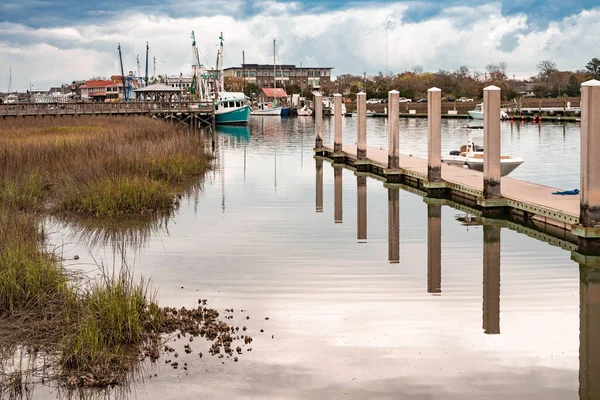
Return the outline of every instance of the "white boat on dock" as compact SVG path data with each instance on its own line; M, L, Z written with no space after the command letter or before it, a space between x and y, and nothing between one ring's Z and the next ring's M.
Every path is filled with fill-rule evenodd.
M471 137L470 132L466 145L461 146L460 151L451 151L448 156L443 156L441 161L446 164L467 168L483 172L484 160L484 154L483 137ZM514 157L503 155L500 160L501 172L501 176L505 176L509 174L522 164L525 161L520 157Z
M303 107L297 110L297 115L300 116L312 116L313 112L313 110L311 109L305 104Z

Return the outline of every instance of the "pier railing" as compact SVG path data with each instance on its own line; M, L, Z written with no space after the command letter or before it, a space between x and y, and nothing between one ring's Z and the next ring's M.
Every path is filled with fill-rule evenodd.
M0 117L72 115L133 114L174 113L178 113L182 112L189 113L212 114L214 110L213 102L168 102L116 102L112 103L96 102L60 103L32 103L0 104Z

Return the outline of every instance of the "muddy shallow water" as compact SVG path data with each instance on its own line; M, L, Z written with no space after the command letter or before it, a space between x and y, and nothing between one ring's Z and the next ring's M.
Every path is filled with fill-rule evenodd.
M215 168L205 179L200 192L185 198L173 219L150 230L131 245L107 236L100 242L74 228L58 228L59 224L50 220L51 241L60 247L65 258L80 257L67 265L94 273L98 261L111 266L124 257L138 274L151 278L162 306L194 306L201 297L223 315L232 315L227 324L247 327L254 340L235 361L209 356L207 342L195 338L190 355L183 352L184 338L171 343L189 370L174 369L161 358L155 365L147 365L142 380L123 391L110 392L102 398L221 399L461 399L469 398L546 399L600 398L596 376L600 373L600 349L592 343L600 329L599 309L600 285L593 272L571 261L571 253L497 224L465 224L465 213L447 206L427 205L421 197L404 190L385 189L380 181L366 179L366 240L357 240L357 179L353 172L323 164L323 212L316 212L316 162L313 158L314 127L311 119L253 118L248 128L222 128L215 137ZM578 188L579 127L574 125L503 124L503 152L524 157L526 162L510 176L566 189ZM426 155L426 120L402 120L401 151L418 156ZM464 140L465 121L443 121L443 152L458 148ZM385 120L369 119L369 144L383 148L387 144ZM346 142L354 141L355 119L344 118ZM51 388L37 387L33 398L55 398L58 393ZM335 174L338 182L338 211L334 203Z

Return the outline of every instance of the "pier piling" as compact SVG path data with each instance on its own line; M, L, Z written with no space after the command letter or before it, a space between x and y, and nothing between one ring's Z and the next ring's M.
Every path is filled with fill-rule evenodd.
M357 156L357 160L364 160L367 158L366 149L366 92L361 92L356 95L357 101Z
M393 90L388 92L388 126L389 130L388 135L388 169L393 170L397 170L400 168L399 163L399 91Z
M342 109L342 95L337 92L334 96L334 152L339 153L337 152L342 152L342 116L343 118Z
M580 224L584 227L595 227L600 225L600 81L594 80L584 82L581 86L582 104L581 131L581 158L580 165L581 187L580 210Z
M342 171L343 167L340 165L334 165L334 223L343 223L343 202L342 195L343 197L342 182Z
M498 226L484 224L483 229L483 324L482 328L486 334L500 334L500 256L501 246L500 242L501 234L501 228Z
M315 144L315 148L319 149L323 147L323 109L322 94L315 94L314 99L315 126L315 133L316 137Z
M323 159L315 159L316 169L316 213L322 213L323 211Z
M428 166L428 182L439 182L442 180L441 175L441 89L435 88L435 87L428 90Z
M483 179L484 177L483 191L483 197L485 200L490 199L497 199L501 198L501 168L500 164L501 154L500 131L501 133L500 113L501 89L495 86L489 86L484 89L484 166Z
M391 264L399 263L400 257L399 221L399 189L397 188L388 187L388 259Z

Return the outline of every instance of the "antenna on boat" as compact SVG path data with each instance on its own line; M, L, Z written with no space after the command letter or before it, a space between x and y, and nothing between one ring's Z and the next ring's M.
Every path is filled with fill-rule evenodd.
M146 50L146 55L145 74L145 86L148 86L148 72L149 54L149 46L147 41Z

